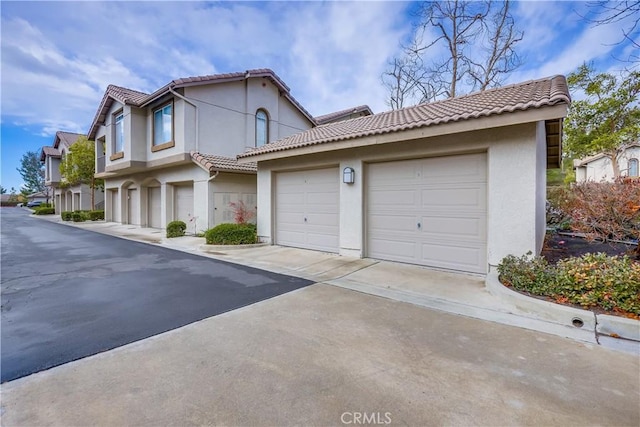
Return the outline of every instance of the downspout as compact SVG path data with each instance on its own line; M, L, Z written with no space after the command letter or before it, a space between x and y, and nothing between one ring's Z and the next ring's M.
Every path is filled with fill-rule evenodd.
M174 91L173 88L169 87L169 92L175 96L183 100L194 107L196 116L195 119L195 151L199 153L199 113L198 106L193 102L184 96Z

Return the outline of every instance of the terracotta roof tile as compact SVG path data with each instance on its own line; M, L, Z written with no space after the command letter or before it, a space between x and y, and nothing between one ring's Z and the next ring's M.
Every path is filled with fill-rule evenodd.
M320 125L324 124L344 116L348 118L351 114L355 114L364 112L366 116L367 115L372 115L373 113L369 106L365 105L354 107L346 109L315 117L316 123Z
M223 171L246 172L250 172L257 173L257 163L251 163L239 164L237 159L228 157L205 154L193 151L190 154L193 161L210 171Z
M561 75L478 92L464 96L381 113L340 122L326 124L287 137L253 150L240 154L238 158L250 157L261 154L280 151L307 146L388 133L501 114L562 104L570 104L570 97L565 77Z

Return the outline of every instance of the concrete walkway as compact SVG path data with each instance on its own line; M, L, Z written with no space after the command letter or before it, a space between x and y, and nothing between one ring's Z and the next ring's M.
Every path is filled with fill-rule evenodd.
M203 237L187 236L167 239L162 230L100 221L77 223L62 221L59 216L44 216L39 218L114 236L154 244L231 262L304 278L314 281L460 315L538 331L604 346L640 356L640 322L607 315L604 323L613 325L608 334L598 334L599 328L595 315L589 311L554 304L521 295L498 284L495 273L484 276L440 271L424 267L392 262L353 258L315 251L278 246L258 245L248 248L206 245ZM610 336L630 338L624 339L614 338Z

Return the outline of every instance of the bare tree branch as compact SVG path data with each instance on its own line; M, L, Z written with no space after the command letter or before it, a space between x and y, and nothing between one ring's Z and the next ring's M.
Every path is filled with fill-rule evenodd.
M383 83L390 93L389 104L394 109L406 106L410 103L430 101L444 97L451 98L463 93L465 84L472 90L483 90L501 84L503 77L522 64L515 50L515 45L523 39L523 33L517 29L509 8L510 2L474 1L451 0L423 2L416 15L419 21L410 44L403 47L403 56L390 62L390 69L383 74ZM447 53L439 57L442 51Z

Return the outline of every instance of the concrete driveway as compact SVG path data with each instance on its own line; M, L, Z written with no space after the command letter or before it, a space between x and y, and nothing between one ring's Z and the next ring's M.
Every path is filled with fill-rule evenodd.
M309 285L310 281L193 255L156 246L129 241L33 218L23 208L1 208L2 276L1 381L5 382L74 360L114 348Z
M509 425L580 426L595 425L636 426L640 424L639 360L636 356L541 333L440 312L332 286L317 284L115 349L2 385L2 426L148 425L153 426L220 425L245 426L332 426L361 424L365 417L380 424L417 426L440 425Z

